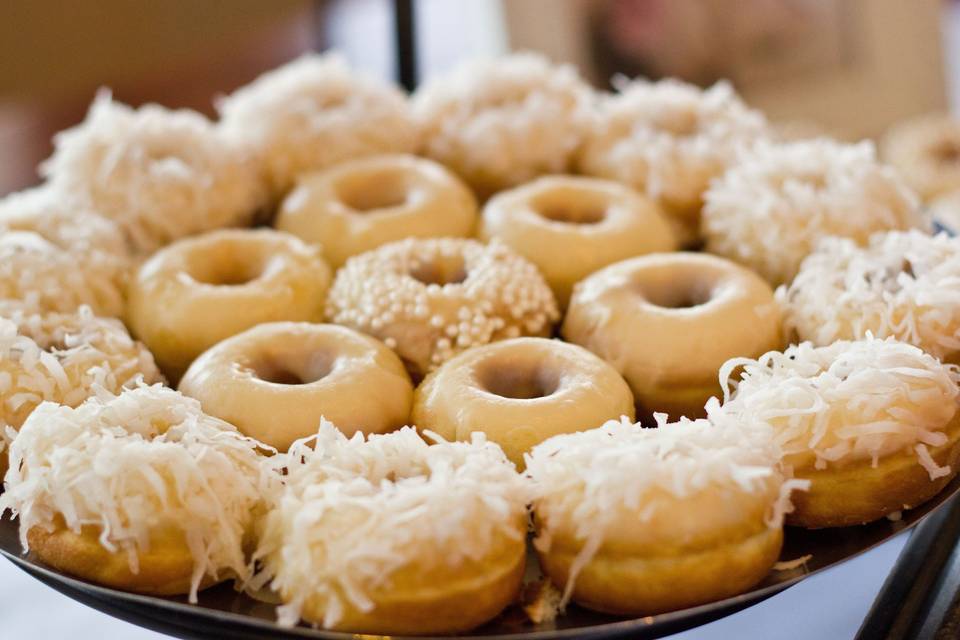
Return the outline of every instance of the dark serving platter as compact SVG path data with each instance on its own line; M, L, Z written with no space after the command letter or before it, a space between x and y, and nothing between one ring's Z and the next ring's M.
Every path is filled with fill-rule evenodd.
M814 531L788 528L781 560L785 561L812 555L805 565L790 570L774 571L757 587L739 596L693 608L644 618L626 619L594 613L571 605L566 614L554 623L535 625L528 621L519 607L511 607L495 620L466 636L491 639L542 640L550 638L656 638L707 623L757 603L795 584L806 577L847 560L876 546L917 523L960 490L959 476L928 503L904 513L900 521L883 520L866 526ZM0 553L29 574L67 596L102 612L147 628L182 638L210 639L228 637L236 639L293 638L354 639L363 636L314 629L306 626L289 629L275 625L274 604L235 591L230 585L223 585L201 592L198 605L188 604L185 598L167 598L136 595L101 587L60 574L20 551L17 523L4 519L0 524ZM536 562L532 561L527 575L537 576Z

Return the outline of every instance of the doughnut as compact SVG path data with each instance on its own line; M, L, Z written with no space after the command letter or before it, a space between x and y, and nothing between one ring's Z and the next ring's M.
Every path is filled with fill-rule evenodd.
M407 153L415 150L419 138L405 96L396 88L351 70L339 54L306 55L267 73L221 100L217 107L221 117L220 128L228 138L255 149L275 199L279 200L293 185L299 174L324 169L353 158L386 153Z
M561 307L566 307L574 284L603 267L623 259L647 253L672 251L677 247L671 229L659 207L634 191L615 182L583 177L565 176L548 176L494 196L484 207L480 231L482 239L498 238L537 266L551 287Z
M407 424L411 408L413 387L401 361L391 350L375 339L347 328L334 325L287 322L277 322L257 326L218 343L194 361L178 385L181 392L200 401L205 412L235 425L241 432L281 451L286 451L294 441L314 434L323 416L346 434L388 432Z
M897 231L874 234L865 248L846 238L827 238L804 261L797 276L789 286L778 289L777 298L783 308L785 327L801 341L809 341L816 345L827 346L838 340L855 340L871 335L881 338L890 336L919 347L942 361L960 362L960 299L956 294L956 283L960 281L960 239L943 234L932 236L914 230L905 232Z
M925 200L930 200L950 192L960 190L960 121L947 114L930 114L895 124L881 140L881 153L884 160L897 168L908 184Z
M780 312L769 286L757 275L729 261L711 255L681 252L643 256L619 262L595 273L576 286L562 329L564 339L585 347L611 364L628 381L640 409L647 412L665 412L675 416L703 417L706 399L721 392L716 375L720 365L735 356L755 357L782 345Z
M474 432L483 432L487 438L501 446L509 459L522 471L524 463L523 456L535 445L552 436L596 427L609 420L624 416L634 419L634 401L629 386L612 367L582 347L545 338L516 338L469 349L446 362L427 377L415 392L412 422L420 429L433 431L446 440L469 440Z
M411 426L386 435L347 437L325 420L313 438L296 443L284 463L286 485L272 497L255 558L265 567L257 582L269 583L285 604L277 610L280 624L291 627L301 619L328 629L383 635L449 634L467 631L491 620L518 596L525 567L528 488L498 447L478 433L468 442L427 444Z
M507 338L548 335L559 316L553 295L535 266L498 241L485 245L470 239L439 238L435 239L409 239L389 244L350 259L337 273L326 302L326 316L332 322L353 328L381 339L400 356L414 377L421 377L458 353L468 348Z
M348 161L323 171L300 175L295 187L282 203L275 224L277 229L294 234L307 242L321 245L332 268L338 268L350 257L408 237L468 237L473 234L478 206L472 193L456 176L434 162L408 155L383 155Z
M10 449L11 469L6 476L6 491L0 498L0 513L7 510L20 519L20 537L23 548L54 569L107 587L154 595L188 594L195 604L198 590L230 578L247 579L248 569L243 546L256 512L260 509L268 471L254 441L240 436L231 425L202 414L198 403L158 384L125 391L117 397L103 390L75 409L45 402L30 415Z
M527 473L533 484L533 507L536 535L534 545L546 576L564 593L561 606L570 600L590 609L616 615L643 616L696 606L743 593L764 578L778 559L783 539L783 513L790 510L790 493L805 483L784 479L778 467L778 454L769 431L743 429L737 424L721 425L702 420L668 423L660 414L657 428L644 428L627 420L609 422L597 429L555 436L536 446L526 459Z
M60 312L71 313L85 305L90 306L98 316L121 316L124 312L125 303L123 290L126 282L126 261L113 255L98 251L67 251L32 231L0 231L0 301L5 307L14 304L35 313Z
M147 383L160 382L163 378L146 348L131 339L125 328L118 320L95 317L87 306L72 314L30 314L14 307L0 306L0 486L6 470L7 460L5 443L13 439L16 432L34 409L44 400L73 407L79 405L98 388L116 392L141 380Z
M710 407L711 414L720 414L739 422L772 425L784 461L795 477L811 481L810 490L795 499L796 510L788 516L787 523L810 528L846 526L870 522L901 510L917 506L939 492L956 473L960 447L960 414L958 410L960 373L955 366L943 364L917 347L889 339L868 337L859 341L839 341L822 348L804 342L782 351L772 351L755 360L736 358L725 364L719 374L724 386L724 405Z
M258 324L275 321L313 321L322 319L324 300L331 277L330 270L315 247L310 247L291 235L265 229L253 230L222 230L178 241L155 254L141 266L129 289L128 322L134 334L150 348L170 380L177 380L196 357L218 342Z
M880 231L928 227L915 195L903 182L894 169L878 163L872 143L842 144L825 138L785 144L758 143L709 188L705 196L702 225L707 251L726 257L751 268L774 285L789 283L797 272L803 259L814 250L819 240L830 235L850 238L859 244L865 244L871 234Z
M58 191L48 184L8 195L0 199L0 233L8 231L24 231L36 233L61 249L87 254L96 252L112 256L117 263L118 270L127 268L130 249L119 226L89 209L68 195ZM106 262L106 257L98 255L97 259Z
M54 154L41 165L41 172L56 188L119 225L136 251L145 255L178 238L222 227L246 225L264 203L265 193L252 152L222 136L211 122L199 113L187 110L170 110L157 105L148 105L135 109L112 101L108 93L100 93L94 101L84 123L54 136Z
M619 84L617 93L601 101L596 125L587 137L579 157L578 165L582 173L624 182L659 203L672 221L677 236L685 246L696 244L699 236L698 227L703 195L711 180L722 174L739 148L770 134L763 114L747 107L727 82L719 82L707 90L673 79L654 82L639 79Z
M571 65L552 65L546 58L531 52L463 64L450 73L428 81L414 93L413 112L422 132L421 154L440 162L461 176L483 199L497 191L524 183L542 174L563 173L571 169L575 154L591 124L593 92Z

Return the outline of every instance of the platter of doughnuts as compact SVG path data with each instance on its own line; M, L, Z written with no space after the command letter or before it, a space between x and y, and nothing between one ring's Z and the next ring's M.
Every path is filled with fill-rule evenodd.
M870 142L778 138L777 129L722 82L706 90L678 81L622 80L610 94L590 88L574 69L528 53L469 63L409 94L353 70L335 53L304 56L217 100L218 119L152 104L132 109L101 92L82 123L54 137L54 153L41 167L44 184L0 199L0 555L69 596L116 616L182 637L656 637L732 613L870 548L919 521L960 489L960 243L942 209L949 171L931 180L928 155L896 138L887 165Z

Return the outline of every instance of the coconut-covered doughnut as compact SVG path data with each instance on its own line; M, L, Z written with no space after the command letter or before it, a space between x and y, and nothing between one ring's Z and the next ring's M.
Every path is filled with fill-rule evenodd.
M960 376L955 366L945 365L916 347L890 339L869 338L857 342L839 341L822 348L805 343L765 354L757 360L735 359L725 364L719 373L724 385L724 406L711 408L711 414L722 414L739 422L772 425L776 441L795 477L811 481L810 491L796 497L796 511L788 516L788 523L812 528L854 525L869 522L906 508L915 507L939 492L956 473L960 447L960 392L957 387Z
M477 216L477 202L471 191L453 174L437 163L408 155L384 155L348 161L324 171L301 175L294 189L282 203L275 224L278 229L291 233L310 243L320 244L331 267L338 268L350 257L408 237L467 237L472 236Z
M73 312L83 305L89 305L98 316L119 316L124 313L125 304L123 291L127 277L125 259L99 251L67 251L32 231L0 231L0 300L6 308L14 304L26 310L37 313L54 312Z
M803 259L812 252L821 239L830 235L850 238L860 244L865 244L870 235L879 231L928 227L915 195L905 184L893 168L878 163L872 143L843 144L823 139L777 145L761 142L740 158L706 193L702 228L708 251L728 258L750 267L773 284L789 283L798 270Z
M195 603L197 590L232 577L243 579L249 574L243 546L261 502L268 476L255 441L242 437L231 425L203 414L198 403L160 385L129 390L115 396L103 391L75 409L46 402L30 415L10 449L11 469L6 478L6 491L0 498L0 513L7 509L20 518L20 536L23 547L57 570L112 588L158 595L188 594Z
M285 488L273 499L256 556L265 567L260 581L268 581L286 604L279 609L280 624L292 626L302 619L329 629L375 634L445 634L468 631L495 617L517 597L525 567L528 488L498 447L477 433L470 442L427 444L410 426L390 434L365 437L359 433L349 439L324 420L316 437L296 444L285 461Z
M88 208L82 203L48 184L8 195L0 199L0 232L11 231L25 231L37 233L51 243L65 250L88 255L92 252L107 254L116 260L118 270L127 266L126 258L130 250L119 226ZM105 261L105 257L98 255L94 259Z
M89 308L84 306L74 314L31 314L15 308L0 306L0 485L7 468L6 444L34 409L44 400L76 407L93 393L94 388L102 388L116 392L140 380L151 383L163 380L150 354L142 345L133 341L122 324L117 320L94 317Z
M933 236L915 230L880 233L873 236L865 248L846 238L827 238L805 259L797 276L789 286L778 289L777 296L784 310L785 326L802 341L810 341L817 345L828 345L840 339L860 339L869 334L881 338L891 336L919 347L941 360L956 361L960 358L960 297L957 292L957 284L960 280L960 239L943 234Z
M305 244L294 236L270 230L223 230L179 241L161 250L141 266L129 290L128 321L134 334L153 351L161 367L171 379L178 379L197 356L221 340L261 323L276 321L317 321L322 319L324 302L331 274L318 249Z
M401 361L389 348L371 337L341 326L309 323L278 322L260 325L218 343L195 360L179 384L180 391L199 400L205 412L232 423L243 433L285 452L294 441L314 434L323 416L346 434L388 432L407 424L410 415L413 387Z
M111 100L109 94L101 93L94 101L84 123L54 136L55 153L40 167L42 172L56 188L119 225L137 251L148 253L178 238L218 228L248 224L264 200L264 190L250 152L240 145L229 141L201 114L187 110L170 110L157 105L147 105L135 110Z
M338 271L327 300L326 313L330 321L357 329L381 339L398 354L415 376L422 376L465 349L505 338L548 335L559 316L553 295L535 266L497 241L486 245L467 239L405 239L352 258Z
M768 134L766 121L762 114L747 107L727 82L719 82L707 90L673 79L652 82L639 79L620 85L617 93L604 99L600 104L597 124L587 139L579 158L579 167L586 174L617 180L633 187L659 203L674 222L677 235L685 245L696 243L702 198L711 180L722 174L740 148Z
M617 263L593 274L576 286L562 329L564 339L583 346L613 365L630 384L639 407L648 412L663 411L675 416L702 417L706 400L720 392L716 370L731 357L755 357L782 346L780 311L769 286L755 274L727 260L704 254L678 252L643 256Z
M45 400L76 407L89 396L95 386L116 392L138 380L153 383L163 379L151 355L143 345L133 340L119 320L95 317L89 308L84 307L74 314L33 314L3 311L5 316L0 319L0 424L18 428L34 408Z
M256 150L275 198L279 198L292 187L298 174L327 168L349 159L376 154L413 152L417 144L418 136L404 95L396 88L351 70L344 59L336 54L306 55L267 73L218 102L222 129L228 137Z
M554 435L590 429L622 416L634 419L634 401L629 386L611 366L582 347L545 338L515 338L468 350L449 360L428 376L418 388L414 397L413 422L419 429L427 429L448 440L469 440L474 432L484 432L487 438L500 445L509 459L521 470L524 463L523 456L536 444Z
M490 198L483 211L480 234L483 239L498 238L538 267L552 289L561 307L566 307L574 284L603 267L623 259L647 253L672 251L677 246L670 226L659 207L631 189L611 181L575 176L547 176Z
M591 124L592 91L571 65L553 65L544 57L529 52L488 60L470 62L445 75L427 82L414 95L414 114L423 133L421 153L447 166L466 180L480 196L485 197L499 190L517 185L543 174L566 172L571 168L575 153Z
M804 486L800 481L784 481L778 468L778 453L767 430L746 430L735 424L716 425L704 420L667 423L661 414L657 428L651 429L626 421L610 422L597 429L557 436L538 445L527 457L527 473L534 486L535 545L545 574L565 593L561 605L571 598L584 607L619 615L649 615L695 606L739 594L756 584L771 570L779 555L783 537L783 514L790 509L790 490Z
M881 140L881 152L884 160L897 168L911 187L926 201L949 192L960 190L960 121L947 114L929 114L894 125Z

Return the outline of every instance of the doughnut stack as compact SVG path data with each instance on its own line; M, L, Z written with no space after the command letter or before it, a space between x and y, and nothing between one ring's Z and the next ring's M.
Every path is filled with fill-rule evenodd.
M472 630L521 605L537 623L579 606L616 616L649 616L734 597L764 581L780 559L786 527L850 527L893 517L930 499L954 481L960 454L960 240L949 233L951 197L960 203L960 125L940 118L904 124L886 136L882 163L873 145L814 138L787 141L725 81L704 89L674 79L618 81L612 94L594 90L571 68L528 52L467 64L429 80L413 94L355 71L336 53L304 56L217 101L218 119L155 105L131 107L98 93L84 121L54 138L54 153L41 167L44 184L0 199L0 511L18 519L23 548L57 571L115 589L205 602L202 590L228 580L275 600L278 623L378 635L455 634ZM528 565L540 567L538 587L531 589Z

